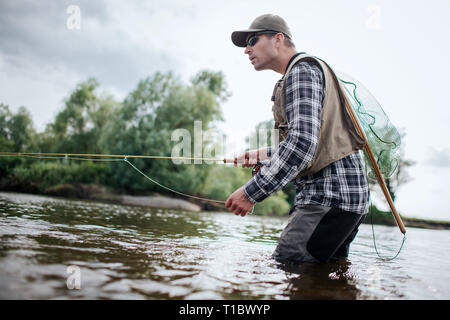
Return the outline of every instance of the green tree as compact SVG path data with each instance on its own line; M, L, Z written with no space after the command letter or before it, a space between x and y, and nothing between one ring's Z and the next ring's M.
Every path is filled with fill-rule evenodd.
M99 84L95 79L91 78L86 81L77 85L75 89L66 100L64 107L56 116L55 121L48 126L46 133L41 135L42 140L41 147L47 151L69 153L101 153L102 151L98 142L103 128L113 111L118 105L110 95L98 96L96 92Z
M0 151L7 152L35 152L37 143L36 137L36 133L30 113L22 105L16 113L12 113L7 105L3 104L0 104ZM31 160L15 157L2 157L0 159L0 178L6 179L7 176L12 172L15 167L28 164Z
M203 130L213 128L216 121L222 120L220 102L224 101L225 80L221 74L207 71L202 71L193 78L190 85L185 85L170 72L165 74L159 72L139 82L137 88L126 97L122 104L110 118L100 139L102 148L105 152L117 154L145 154L165 156L171 156L172 147L177 143L171 140L172 132L176 129L187 129L192 138L192 148L194 143L194 121L201 121ZM208 165L177 165L169 160L157 160L133 159L133 164L153 178L180 191L195 193L201 193L210 168ZM163 191L158 187L141 178L137 178L136 173L128 167L121 164L112 166L110 173L113 185L128 189Z
M254 130L250 134L249 136L245 138L246 143L249 147L248 146L248 150L257 149L265 147L272 147L272 141L274 122L271 118L271 120L263 121L257 124Z
M0 151L5 152L13 152L14 144L10 137L9 123L12 116L8 106L0 102ZM14 159L7 157L0 157L0 177L6 176L9 171L14 163Z
M227 90L227 85L224 74L221 71L215 72L207 70L202 70L192 77L191 81L193 85L202 86L206 87L210 91L222 102L226 101L232 94Z
M18 112L12 115L9 121L9 125L10 137L14 144L12 152L35 152L37 147L36 134L32 118L30 114L25 107L21 106L18 111Z
M10 111L8 106L2 103L0 103L0 136L8 140L9 138L9 125L8 125L12 115Z

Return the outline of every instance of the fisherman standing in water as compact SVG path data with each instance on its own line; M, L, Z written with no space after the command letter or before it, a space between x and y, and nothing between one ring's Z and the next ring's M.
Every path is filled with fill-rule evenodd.
M245 216L257 202L260 202L285 186L289 182L294 181L296 189L295 203L290 211L288 223L281 235L273 256L276 260L284 262L328 261L348 258L350 244L356 236L359 226L368 210L369 191L362 158L358 151L364 147L364 140L357 132L345 108L344 94L335 74L327 64L322 60L304 53L297 53L290 30L285 21L277 15L266 14L256 18L247 30L233 32L231 38L234 45L244 48L255 70L272 70L284 76L276 83L272 98L275 129L279 129L280 143L278 148L263 148L247 152L236 159L244 167L250 167L256 164L259 159L269 161L243 186L230 195L226 202L226 207L237 215Z

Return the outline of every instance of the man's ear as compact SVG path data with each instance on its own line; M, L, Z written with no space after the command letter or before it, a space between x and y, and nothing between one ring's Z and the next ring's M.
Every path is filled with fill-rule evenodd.
M277 47L281 47L281 46L284 42L285 37L284 34L280 33L279 33L274 36L275 40L275 43Z

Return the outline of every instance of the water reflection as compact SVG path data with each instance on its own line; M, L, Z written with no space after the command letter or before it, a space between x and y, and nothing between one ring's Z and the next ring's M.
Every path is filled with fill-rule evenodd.
M286 291L290 299L301 300L336 300L340 299L347 300L355 300L360 292L355 285L354 276L350 270L351 262L344 260L326 263L304 263L295 265L293 264L280 264L279 268L283 270L287 273L289 280L289 284Z

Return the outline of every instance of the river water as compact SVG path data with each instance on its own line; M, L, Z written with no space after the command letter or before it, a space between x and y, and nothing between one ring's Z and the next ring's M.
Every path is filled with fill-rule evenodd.
M33 195L1 192L0 200L0 299L272 299L450 299L450 231L407 228L407 238L402 251L395 260L386 261L379 258L374 248L371 225L362 225L359 233L352 245L349 261L324 264L305 264L287 267L272 260L271 256L287 218L249 216L243 217L224 212L187 212L62 199ZM397 228L374 225L376 247L382 257L394 256L401 244L403 236Z

